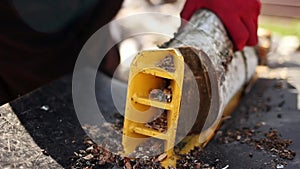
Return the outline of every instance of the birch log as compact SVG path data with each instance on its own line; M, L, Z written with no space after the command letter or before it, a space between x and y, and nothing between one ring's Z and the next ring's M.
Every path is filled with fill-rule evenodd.
M183 56L187 67L193 72L193 76L186 72L183 84L183 94L181 102L180 116L178 126L178 133L184 133L188 132L193 133L198 133L212 126L220 121L224 108L230 101L235 94L250 80L254 73L257 65L257 57L254 48L246 47L242 52L234 52L232 44L222 23L215 14L207 10L200 10L194 14L189 23L175 35L175 37L163 45L164 48L175 48L179 49ZM191 110L191 104L199 104L199 110L195 121L195 116ZM194 103L193 95L199 92L200 98L199 103ZM198 91L195 91L195 87L190 86L194 78L198 85ZM196 121L195 122L191 131L190 122Z

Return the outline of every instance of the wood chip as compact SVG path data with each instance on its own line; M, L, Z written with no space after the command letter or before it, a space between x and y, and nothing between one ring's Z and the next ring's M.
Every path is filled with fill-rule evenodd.
M160 162L167 158L167 154L166 153L162 153L164 154L159 155L156 160L158 162Z

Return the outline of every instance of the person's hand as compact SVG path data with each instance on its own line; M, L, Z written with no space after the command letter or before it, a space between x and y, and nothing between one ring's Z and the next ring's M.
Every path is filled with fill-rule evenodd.
M230 37L234 44L235 50L242 50L246 45L253 46L257 44L258 40L257 34L258 22L258 17L260 10L261 5L259 0L187 0L181 13L181 18L185 20L189 20L195 11L199 9L204 8L209 10L215 13L221 20L225 26Z

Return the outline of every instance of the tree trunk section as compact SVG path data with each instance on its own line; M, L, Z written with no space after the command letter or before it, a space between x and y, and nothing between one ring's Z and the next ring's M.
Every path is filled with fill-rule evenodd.
M237 52L233 52L233 46L222 23L215 14L207 10L201 10L196 12L188 23L176 33L174 38L162 46L164 48L175 48L179 49L184 58L186 64L185 69L190 71L185 71L185 78L184 78L178 131L178 138L184 137L184 133L199 133L203 130L207 129L220 121L224 109L234 95L244 87L254 74L258 61L254 48L250 47L245 47L243 51ZM195 103L195 96L200 96L200 103ZM193 86L193 81L197 81L197 87ZM196 104L198 104L199 110L195 112ZM191 122L193 125L191 128Z

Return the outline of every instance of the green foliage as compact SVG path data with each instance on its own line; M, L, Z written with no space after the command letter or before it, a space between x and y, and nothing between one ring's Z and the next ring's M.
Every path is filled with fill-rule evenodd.
M275 33L277 33L281 35L292 35L297 36L300 40L300 20L287 21L283 22L282 21L276 22L275 20L273 21L266 21L260 22L260 23L259 27L267 29Z

